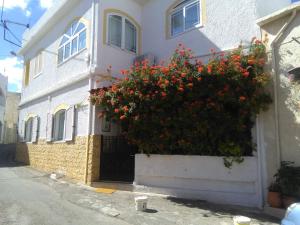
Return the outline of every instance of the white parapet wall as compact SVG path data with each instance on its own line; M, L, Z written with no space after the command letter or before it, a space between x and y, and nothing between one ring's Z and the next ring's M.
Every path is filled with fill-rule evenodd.
M231 169L225 168L222 157L198 156L166 155L152 155L148 156L143 154L137 154L135 157L135 179L134 183L137 191L148 191L183 198L199 199L222 204L230 204L254 207L261 207L260 190L258 168L258 162L257 157L245 157L244 163L238 164L235 163Z

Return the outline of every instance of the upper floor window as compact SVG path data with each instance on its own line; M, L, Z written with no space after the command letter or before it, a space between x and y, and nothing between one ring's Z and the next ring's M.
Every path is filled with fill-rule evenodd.
M59 64L65 61L76 54L77 53L86 48L86 40L87 30L86 25L82 22L78 21L74 21L67 31L63 36L59 46L58 53L58 64Z
M123 16L115 14L111 14L109 15L108 16L108 23L107 40L107 44L112 45L131 52L136 53L137 53L137 28L130 20Z
M175 36L186 31L191 29L201 24L200 1L201 0L185 0L180 3L176 6L175 6L171 12L170 18L171 28L171 36Z
M36 57L31 60L31 65L33 76L35 77L41 74L42 73L43 63L43 56L42 52L39 52Z

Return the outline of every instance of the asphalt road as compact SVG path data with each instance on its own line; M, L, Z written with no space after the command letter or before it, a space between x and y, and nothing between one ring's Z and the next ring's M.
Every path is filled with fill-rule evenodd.
M90 209L85 208L70 202L69 200L64 198L62 194L53 187L53 181L41 173L24 167L2 167L0 169L0 224L3 225L75 225L111 224L122 225L127 223Z
M212 204L202 201L183 200L172 198L167 198L160 196L150 195L148 205L149 209L145 212L138 212L135 210L134 197L140 194L130 192L118 191L112 194L104 194L96 193L94 189L62 180L56 181L49 178L49 174L47 174L25 167L13 165L0 165L0 225L107 225L175 225L233 225L232 218L236 215L242 215L247 216L253 219L252 225L278 225L279 222L269 217L254 209Z

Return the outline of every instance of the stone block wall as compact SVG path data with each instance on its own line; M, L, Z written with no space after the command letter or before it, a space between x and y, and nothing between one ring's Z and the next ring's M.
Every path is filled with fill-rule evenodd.
M87 181L90 182L95 181L99 179L100 153L100 136L90 136L90 138L86 137L76 137L73 142L67 142L49 143L44 140L40 140L36 143L18 143L16 153L16 161L25 163L34 168L47 172L60 172L64 174L68 177L79 181L84 182L86 173L86 166L88 166L87 174L88 178ZM86 163L86 159L87 141L90 141L89 146L88 165Z

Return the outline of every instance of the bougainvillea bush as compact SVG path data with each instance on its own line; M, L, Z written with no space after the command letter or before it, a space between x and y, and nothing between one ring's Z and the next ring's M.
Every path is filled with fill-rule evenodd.
M241 46L232 52L218 54L212 51L213 56L206 65L193 58L191 51L180 44L170 61L169 65L149 65L147 61L132 66L130 70L121 71L124 77L123 79L116 79L114 84L110 87L92 90L90 99L92 103L102 108L104 114L115 121L120 122L125 135L131 143L137 145L142 152L148 154L184 154L233 157L240 160L242 156L251 156L254 148L252 143L251 130L254 124L255 117L261 110L265 110L271 101L271 97L265 88L270 77L264 72L265 58L266 60L265 46L258 40L253 39L251 46L246 52Z

